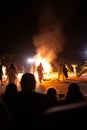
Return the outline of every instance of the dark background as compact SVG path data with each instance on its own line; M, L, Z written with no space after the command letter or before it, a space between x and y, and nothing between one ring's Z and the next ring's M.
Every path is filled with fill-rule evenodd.
M62 56L69 59L75 59L86 60L87 58L87 12L86 2L83 0L82 1L76 0L43 0L35 0L37 1L31 0L33 1L28 1L28 3L22 2L18 3L13 1L12 3L1 3L0 6L0 54L13 54L25 56L26 55L34 55L36 48L34 44L33 43L33 37L36 33L37 35L38 29L39 23L38 23L40 16L40 12L42 8L43 4L46 5L52 5L52 9L56 10L55 11L55 19L57 19L61 24L62 22L62 28L64 39L63 51L61 52L60 56Z

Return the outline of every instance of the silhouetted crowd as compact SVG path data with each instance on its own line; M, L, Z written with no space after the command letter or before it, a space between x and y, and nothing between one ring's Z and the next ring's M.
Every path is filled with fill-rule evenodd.
M66 109L65 106L68 105L74 106L72 105L78 103L83 103L81 107L85 106L85 98L81 92L79 87L78 84L74 83L72 83L69 85L67 94L66 94L64 98L63 95L58 94L55 88L50 87L47 91L47 93L45 94L34 91L36 90L36 81L34 75L35 74L28 73L24 73L21 78L20 84L21 86L21 91L18 92L17 89L17 85L11 80L15 78L13 76L12 74L12 78L6 87L5 93L1 95L0 110L0 128L7 129L29 129L36 129L47 128L47 123L50 126L52 126L53 122L52 121L54 120L50 120L49 112L50 114L54 113L55 116L56 111L56 107L59 112L59 108L61 113L62 109ZM64 116L59 114L59 117L62 117L56 120L57 121L61 121L61 123L65 123L61 120L62 118L66 119L68 115ZM12 66L11 66L14 70L17 75L17 71L14 68L12 63ZM51 118L55 120L53 114ZM78 104L76 108L80 107L79 106L79 104ZM87 111L87 107L86 105L86 109ZM73 117L69 118L69 120ZM48 128L52 128L51 127L48 127ZM50 109L53 108L53 110ZM73 113L73 112L74 111L70 112ZM81 114L81 109L80 112ZM56 115L58 116L57 113ZM71 106L67 106L69 107ZM61 107L61 110L60 108Z

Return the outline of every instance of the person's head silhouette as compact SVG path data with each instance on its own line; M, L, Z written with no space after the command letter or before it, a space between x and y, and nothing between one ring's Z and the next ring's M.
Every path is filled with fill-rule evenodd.
M26 90L30 91L35 90L36 82L34 75L30 73L26 73L22 75L21 82L20 83L23 91L28 91Z

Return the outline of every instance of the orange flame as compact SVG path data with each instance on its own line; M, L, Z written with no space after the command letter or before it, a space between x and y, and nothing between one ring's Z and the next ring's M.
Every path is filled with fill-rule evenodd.
M49 58L48 60L46 56L46 58L42 58L39 52L34 58L36 62L36 66L39 66L37 65L41 62L43 66L44 70L44 73L50 73L52 70L51 64L49 62Z

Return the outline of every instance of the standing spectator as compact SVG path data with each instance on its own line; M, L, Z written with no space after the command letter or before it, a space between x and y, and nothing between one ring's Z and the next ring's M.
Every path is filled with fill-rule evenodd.
M41 62L37 67L38 78L40 83L42 82L43 78L43 67Z
M17 81L17 77L18 73L17 72L17 68L15 64L13 62L8 69L7 71L7 75L8 77L9 83L15 83L16 85Z
M61 63L59 63L58 68L58 81L63 80L64 82L64 77L63 68L63 64Z
M0 79L1 85L3 85L2 78L3 73L1 64L0 66Z
M68 79L68 71L66 67L65 63L63 63L63 71L65 80L67 77Z

